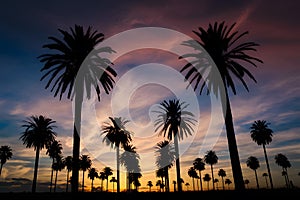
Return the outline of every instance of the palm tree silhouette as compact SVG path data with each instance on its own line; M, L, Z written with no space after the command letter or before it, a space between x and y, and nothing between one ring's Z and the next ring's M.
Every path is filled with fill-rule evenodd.
M55 161L52 166L52 168L55 172L55 176L54 189L53 191L56 192L57 181L58 171L60 171L65 168L65 165L63 161L63 156L59 154L55 159Z
M94 179L97 178L98 178L98 173L96 169L96 168L93 167L89 169L88 177L91 179L91 192L95 191L93 190L94 186Z
M161 178L160 183L161 181L161 186L164 186L160 188L163 190L164 190L165 186L164 182L167 182L165 181L164 180L165 176L165 172L163 168L160 168L156 170L156 177Z
M124 165L127 170L127 188L129 191L131 190L129 182L130 182L129 179L131 173L138 173L141 171L139 163L140 156L139 155L136 151L136 147L131 144L125 144L123 147L124 151L121 155L120 157L120 161L121 165Z
M199 171L199 179L200 183L201 191L203 191L202 180L201 171L205 170L205 164L202 159L203 158L196 158L193 163L194 168Z
M272 136L273 130L269 128L270 123L269 123L264 120L257 120L251 125L250 130L252 140L258 144L258 145L262 145L263 147L265 158L266 163L268 171L269 178L271 189L273 189L273 183L270 168L268 160L268 158L265 145L266 145L272 142Z
M227 184L228 185L228 189L229 191L229 186L232 182L231 180L227 178L226 180L225 178L225 184Z
M160 169L162 169L163 175L165 177L165 181L166 191L168 192L170 191L169 184L169 170L173 165L173 163L175 159L175 152L173 144L171 143L167 140L163 140L163 141L157 143L155 149L156 149L155 154L156 152L156 166Z
M266 183L266 187L268 190L268 179L267 181L268 174L267 173L263 173L262 175L265 179Z
M204 161L211 166L212 181L213 179L214 180L213 167L214 164L218 163L218 158L215 152L216 151L210 150L209 150L204 157ZM212 186L213 184L213 190L215 190L214 181L213 181Z
M218 177L219 175L222 179L222 182L223 190L225 190L224 179L225 176L226 178L226 171L223 169L219 169L218 173Z
M73 166L72 161L72 156L68 156L64 158L65 168L66 166L67 171L66 186L66 192L68 192L69 180L70 182L69 178L69 175L72 170L72 164Z
M149 188L149 192L151 192L151 187L153 186L152 181L149 181L148 180L147 185Z
M113 175L113 174L112 170L113 171L110 167L106 167L103 169L104 175L105 173L106 183L106 191L108 191L108 182L109 176Z
M112 187L112 192L114 192L114 183L117 182L116 178L114 177L112 177L110 181L110 183L111 181L113 186Z
M178 192L182 192L182 187L180 181L181 176L180 175L180 171L179 148L179 140L183 139L184 136L192 135L193 127L195 121L193 113L185 110L188 105L186 102L182 102L178 99L174 99L170 100L165 100L160 103L159 111L155 111L158 115L155 121L155 132L160 129L158 136L162 135L167 137L170 141L174 138L175 155L176 161L176 166L177 184Z
M101 193L103 190L103 181L106 180L106 175L104 171L100 172L98 177L101 181Z
M195 187L194 180L195 178L199 178L198 177L197 173L194 167L190 167L188 170L188 174L190 178L191 176L193 185L193 191L195 191Z
M200 40L195 42L194 40L184 42L183 45L190 47L199 52L198 54L188 54L180 56L179 59L183 59L191 57L197 59L192 62L190 62L181 69L181 72L188 70L185 76L186 80L189 80L190 84L194 83L194 91L198 88L199 84L203 84L200 88L200 93L201 95L205 85L207 85L207 94L214 92L218 97L218 93L221 92L220 97L223 109L223 114L225 121L228 144L234 181L236 189L244 189L243 177L240 162L236 140L228 90L230 87L234 95L236 95L236 89L233 78L237 78L249 92L248 87L244 79L246 75L251 78L255 83L256 81L252 74L243 66L242 61L256 67L256 62L263 63L260 59L253 57L248 54L249 51L256 51L257 43L251 42L237 43L242 37L248 34L248 30L242 33L234 30L236 23L234 23L228 27L223 20L221 23L215 22L213 26L211 23L206 30L199 26L199 31L192 31L198 36ZM199 44L203 47L212 59L214 61L210 61L203 49L199 48ZM218 77L217 73L221 75L221 81ZM214 62L216 68L212 67ZM204 74L208 76L203 78Z
M38 115L33 115L22 121L25 123L21 126L26 129L20 134L22 134L19 139L22 140L24 145L26 145L26 148L30 148L33 147L36 152L33 181L32 186L32 193L36 192L36 188L38 169L40 151L45 148L49 147L51 143L55 140L57 133L53 130L56 126L52 125L57 122L55 121L54 121L50 118L48 118L42 115L36 116Z
M288 159L284 154L280 153L276 155L275 156L275 162L277 165L282 167L282 169L285 173L284 172L285 176L284 175L286 183L287 188L289 188L289 182L290 182L289 180L287 168L290 168L291 166L291 165Z
M55 140L55 141L52 142L46 152L47 156L48 154L49 156L52 160L52 165L51 163L52 167L54 163L56 158L61 156L62 152L62 145L59 143L60 142ZM53 170L54 172L53 166L51 172L50 189L50 193L52 190L53 173Z
M174 192L176 192L176 185L177 183L174 179L173 181L172 184L173 182Z
M121 192L120 191L120 147L124 147L124 146L129 144L132 140L131 135L132 133L125 128L126 124L130 121L125 119L121 117L109 117L110 121L111 122L104 122L103 126L102 127L101 135L105 135L104 139L103 137L103 142L107 143L106 144L111 146L111 148L115 148L116 150L117 170L117 193Z
M186 190L187 192L190 185L188 182L186 184L185 182Z
M209 182L211 179L210 175L206 173L203 178L204 181L207 182L207 190L209 190Z
M8 160L11 158L12 158L13 155L12 150L10 146L4 145L5 146L1 146L0 149L0 163L1 161L0 170L0 176L1 178L1 174L3 166L7 161Z
M255 174L256 181L257 185L257 189L259 189L259 185L258 181L257 170L260 166L259 161L256 157L252 156L251 156L246 160L246 164L250 169L254 170Z
M90 169L92 165L92 162L89 156L87 155L81 155L80 158L80 170L82 170L83 171L82 176L82 192L84 192L84 179L85 171Z
M247 187L247 189L249 189L248 185L250 182L247 178L246 180L245 178L244 183Z
M107 95L113 87L114 82L113 78L118 74L111 68L112 63L106 59L100 57L97 53L105 52L106 53L113 53L112 49L108 47L99 49L92 52L96 45L104 40L104 35L96 30L94 30L90 25L85 32L83 27L76 24L74 28L70 27L70 32L60 29L57 30L63 35L63 41L55 37L47 37L53 42L42 46L45 48L55 52L51 53L46 53L37 57L45 65L41 68L41 72L46 72L41 78L41 81L48 77L50 77L45 87L47 90L52 83L51 92L54 92L54 96L55 98L58 94L61 101L63 95L66 93L67 99L75 100L75 106L73 136L73 154L72 187L72 192L78 192L79 157L80 153L81 110L84 97L84 91L85 89L88 100L91 96L91 88L94 87L99 101L100 101L100 97L101 85ZM91 53L93 54L89 57L87 56Z

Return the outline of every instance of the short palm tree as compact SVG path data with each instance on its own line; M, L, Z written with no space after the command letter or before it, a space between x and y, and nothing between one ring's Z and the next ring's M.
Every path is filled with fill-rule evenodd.
M210 175L207 173L205 174L204 175L203 179L206 183L207 181L207 190L209 190L209 182L211 179Z
M259 189L259 185L257 173L257 170L260 166L259 161L256 157L252 156L250 156L246 161L246 165L255 172L255 176L257 185L257 189Z
M173 163L175 159L175 152L173 144L171 143L167 140L163 140L163 141L157 143L155 147L156 159L156 166L160 169L162 169L165 179L166 191L168 192L170 191L169 186L169 170L173 165Z
M229 186L232 182L231 180L227 178L226 180L225 178L225 184L227 184L228 185L228 189L229 191Z
M94 186L94 179L97 178L98 178L98 173L96 169L96 168L93 167L89 169L88 177L91 179L91 192L95 191L93 190Z
M268 174L267 173L263 173L262 175L265 179L266 184L266 188L268 188L268 179L267 181Z
M284 177L285 177L286 185L289 189L289 182L290 182L289 180L287 168L290 168L291 166L291 165L288 159L284 154L280 153L276 155L275 156L275 162L278 166L282 167L282 170L286 172Z
M187 192L189 189L190 184L187 182L186 184L185 182L186 190Z
M185 76L186 80L189 80L190 84L194 84L194 90L198 89L201 84L200 93L201 95L204 87L207 86L207 94L214 92L218 97L218 93L221 92L220 99L222 103L223 110L223 114L225 121L228 144L234 180L236 190L237 189L244 189L243 178L235 135L234 126L229 98L229 88L235 96L237 94L234 79L239 80L248 92L249 90L244 77L248 76L255 82L256 82L255 78L245 66L243 63L250 64L250 66L257 66L256 62L261 63L263 62L261 60L250 55L249 52L256 51L257 43L249 41L237 43L250 32L246 31L241 33L235 30L236 22L229 26L225 25L224 21L220 23L209 24L208 28L206 29L199 27L199 31L193 31L199 39L198 41L193 40L184 42L183 45L190 47L200 53L191 53L178 57L181 59L191 58L195 60L187 63L181 70L181 72L188 71ZM210 58L207 58L207 53L209 54ZM220 73L220 79L218 77Z
M153 186L152 181L149 181L148 180L147 185L149 188L149 192L151 192L151 187Z
M182 187L180 183L180 171L179 148L179 140L181 140L189 135L192 135L193 128L192 125L195 125L196 120L194 118L194 114L186 110L187 106L186 102L182 102L178 99L173 99L171 100L165 100L160 103L159 111L155 111L158 115L155 121L155 132L159 130L159 136L163 134L163 136L169 138L167 139L171 141L174 137L175 156L176 160L176 165L177 185L178 191L180 192L182 191Z
M63 40L50 36L51 43L43 45L43 47L54 52L42 54L38 57L44 65L41 69L41 72L45 72L41 79L41 81L48 78L45 89L51 88L50 92L54 92L54 97L59 96L60 101L65 93L67 98L75 101L75 105L73 139L73 164L74 164L72 172L72 192L78 192L78 186L79 161L80 151L80 134L81 128L80 124L81 118L81 110L84 97L84 89L88 99L91 97L91 88L94 87L94 90L97 94L98 99L100 102L100 97L101 85L107 95L113 87L114 82L113 78L118 74L111 68L112 63L106 59L100 57L99 54L91 53L98 44L104 40L104 34L101 33L89 26L85 31L81 25L75 25L74 29L71 26L69 31L58 29L59 33L63 36ZM97 50L97 53L103 52L107 53L111 53L114 51L110 48L104 48Z
M63 150L61 143L58 142L60 141L54 140L50 145L46 152L47 156L48 154L49 156L52 160L52 165L51 163L52 167L54 163L56 158L60 157L62 153L62 148ZM50 193L52 190L53 174L53 166L51 172L50 189Z
M201 171L205 170L205 162L201 159L203 158L196 158L193 163L194 168L199 171L199 179L200 183L201 191L203 191L202 180L202 178Z
M176 185L177 183L174 179L172 183L173 183L174 190L173 188L174 192L176 192Z
M104 167L103 171L105 175L106 181L106 191L108 191L108 182L109 176L113 175L113 170L109 167Z
M191 176L193 185L193 191L195 191L195 187L194 180L195 178L199 178L198 177L197 173L194 167L190 167L188 170L188 174L190 178Z
M64 165L63 157L62 155L58 155L55 159L55 161L52 166L52 168L55 172L55 176L54 187L53 191L56 192L57 180L58 175L58 171L60 171L65 168L65 163Z
M80 166L80 170L82 170L83 171L82 176L82 192L84 192L84 179L85 171L90 169L92 165L92 162L89 156L87 155L81 155L80 158L80 163L79 161Z
M161 184L161 186L164 186L160 188L162 189L163 191L165 187L165 186L164 182L167 182L165 181L164 180L166 173L165 175L165 170L162 168L160 168L156 170L156 177L161 178L161 182L160 180Z
M112 190L113 193L114 191L114 183L118 182L116 181L118 180L114 177L112 177L110 181L110 183L111 181L113 185Z
M52 124L56 123L56 121L42 115L36 116L38 115L33 115L22 121L25 123L21 126L26 129L21 133L20 140L22 140L24 145L26 145L26 148L30 148L33 147L36 152L35 162L34 169L34 174L32 186L32 193L36 192L36 188L38 169L40 151L45 148L48 148L53 141L54 141L57 134L53 129L56 127Z
M0 170L0 176L1 178L1 174L3 166L7 161L8 160L11 158L12 158L13 155L12 150L10 146L4 145L5 146L1 146L0 149L0 163L1 161Z
M247 187L247 189L249 189L248 185L250 182L247 178L246 180L245 178L244 183Z
M116 148L117 171L117 193L121 192L120 191L120 148L125 146L129 144L132 140L131 135L133 134L128 130L125 127L129 120L124 119L121 117L109 117L110 121L111 122L104 122L103 127L102 125L101 135L104 135L103 142L104 142L112 148Z
M273 189L273 184L270 167L269 165L268 158L266 150L266 145L272 142L272 136L273 130L269 128L270 123L269 123L264 120L257 120L251 125L250 130L252 140L258 144L258 145L262 145L263 147L265 158L266 163L268 171L269 178L271 189Z
M213 166L213 165L218 163L218 158L215 152L216 151L210 150L209 150L204 157L204 159L205 163L209 164L211 167L212 180L215 180L214 179ZM213 182L212 184L213 186L213 190L215 190L214 181Z
M223 191L225 188L224 181L224 177L226 177L226 171L223 169L219 169L218 173L218 177L219 175L222 179L222 181Z
M64 160L65 166L67 170L66 185L66 192L68 192L69 180L70 182L69 178L69 175L72 170L72 164L73 166L72 161L72 156L68 156L64 158Z
M98 178L101 180L101 193L103 190L103 181L106 180L106 175L104 171L101 171L99 174Z

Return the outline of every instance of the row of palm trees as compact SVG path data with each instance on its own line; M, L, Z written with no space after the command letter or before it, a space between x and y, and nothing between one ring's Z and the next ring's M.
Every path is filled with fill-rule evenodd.
M64 95L69 99L75 101L75 106L73 140L73 151L72 192L78 192L78 180L80 145L80 132L81 110L83 99L91 97L91 89L94 88L100 102L100 94L102 89L108 94L113 88L117 72L111 67L113 63L94 54L89 58L89 54L97 44L104 40L104 34L98 32L90 27L85 31L82 26L77 25L69 31L58 29L63 36L63 40L53 37L48 38L53 42L42 47L54 52L48 52L39 56L40 61L44 64L40 71L45 72L41 78L43 80L49 78L45 87L54 93L54 97L59 96L59 100ZM197 42L203 47L195 46L193 42L187 41L183 44L198 50L199 54L194 54L182 55L178 58L183 59L188 57L192 57L196 59L193 64L189 63L182 68L181 73L188 72L184 75L196 91L201 83L200 96L204 86L207 86L208 91L217 94L221 91L220 97L222 104L228 142L231 163L235 187L238 191L244 189L243 177L237 147L229 98L229 87L235 96L236 92L233 75L243 84L247 91L249 90L243 77L248 76L256 83L254 76L239 62L243 61L253 66L257 66L256 63L263 63L261 60L248 54L248 52L256 51L257 43L251 42L237 43L242 37L248 34L248 31L240 33L235 30L235 23L229 26L225 25L225 22L210 24L207 29L199 27L199 31L193 31L199 39ZM177 175L178 191L182 190L179 177L180 171L178 148L178 140L181 136L176 129L172 129L168 124L160 131L165 133L170 130L173 131L176 155L176 169ZM221 76L221 82L215 78L215 71L207 64L207 60L202 60L203 48L207 51ZM108 53L114 53L113 49L109 47L97 50ZM89 68L80 69L81 66L86 63ZM203 78L202 74L209 74Z

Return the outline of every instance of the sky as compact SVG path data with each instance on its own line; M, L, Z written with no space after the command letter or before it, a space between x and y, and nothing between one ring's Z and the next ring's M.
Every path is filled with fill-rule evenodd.
M250 136L250 126L256 120L266 120L273 131L272 143L266 145L274 187L284 187L284 179L281 175L281 168L275 163L274 156L279 153L286 155L291 164L288 173L295 186L300 187L300 122L300 74L299 63L300 42L299 1L279 1L194 1L86 1L82 3L55 0L50 2L22 1L5 1L0 8L0 61L1 65L0 84L0 146L7 145L13 149L13 156L3 167L0 179L0 191L30 191L33 174L35 150L26 148L19 138L23 130L21 126L23 120L32 115L44 115L56 121L57 140L61 142L64 156L72 155L73 102L65 98L54 98L50 90L45 89L46 81L40 81L42 64L37 57L48 51L41 46L50 42L49 36L61 37L58 29L68 30L76 24L86 27L91 26L96 30L104 34L106 44L110 45L117 52L110 55L118 74L113 91L107 95L102 91L100 103L94 99L84 101L82 121L81 154L88 154L92 159L93 165L99 172L106 166L113 168L115 177L115 151L104 144L100 135L101 124L107 121L109 116L123 116L131 120L126 127L134 133L133 142L141 158L140 162L142 174L140 191L147 191L147 181L157 182L154 149L156 143L165 139L155 132L153 124L155 117L154 113L159 103L168 98L179 97L190 104L187 109L194 112L197 119L194 133L180 141L181 177L192 186L192 180L186 173L196 157L203 157L208 150L214 150L219 158L218 162L214 167L214 175L221 167L225 170L229 179L233 180L224 125L217 102L210 95L202 95L189 89L178 71L183 67L184 61L178 59L176 53L185 51L182 46L177 49L179 42L187 38L198 39L194 32L200 27L207 28L209 23L225 21L229 25L236 22L235 29L241 32L250 31L243 39L258 43L257 51L252 54L264 61L256 67L248 66L258 83L246 79L249 87L249 93L237 82L237 95L229 94L239 155L244 179L249 179L251 189L256 187L254 172L246 166L246 160L250 155L259 158L260 166L258 173L260 187L267 187L262 174L267 171L262 147L253 142ZM40 156L37 191L48 191L51 161L45 150L41 150ZM58 191L65 191L66 169L58 173ZM171 181L176 179L174 165L170 171ZM125 183L123 167L120 181L123 188ZM90 180L85 178L86 191L90 189ZM202 174L211 173L208 164ZM100 180L95 180L94 186L100 186Z

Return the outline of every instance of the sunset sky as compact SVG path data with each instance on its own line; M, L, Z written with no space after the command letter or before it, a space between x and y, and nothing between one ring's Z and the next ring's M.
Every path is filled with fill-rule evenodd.
M49 36L61 37L58 29L68 30L76 24L86 27L91 26L103 34L110 44L116 41L111 39L130 30L146 27L155 27L167 29L191 38L198 39L192 31L200 27L207 28L209 23L225 21L229 25L236 22L236 30L241 32L249 31L244 40L258 43L257 51L253 55L264 61L256 68L249 66L249 70L255 77L258 83L246 78L250 91L248 92L237 82L237 96L229 92L240 160L244 179L250 180L249 188L256 188L254 172L246 166L246 160L250 155L258 158L261 166L258 170L260 187L266 187L263 173L267 171L262 146L258 146L250 137L250 126L256 120L266 120L273 131L273 141L266 147L273 179L274 187L284 187L285 183L281 173L282 169L275 163L274 156L279 153L285 154L293 166L287 171L295 186L300 187L300 109L300 28L299 15L300 3L296 1L231 1L192 0L182 1L169 0L163 1L85 1L81 3L54 0L49 2L39 1L3 1L0 10L0 61L1 65L0 84L0 146L7 145L13 149L13 157L4 165L0 179L0 191L30 191L33 174L35 154L33 148L28 150L19 138L22 131L22 121L32 115L44 115L56 121L57 140L61 141L64 156L72 155L73 114L72 101L53 97L53 93L45 89L46 81L40 81L42 64L36 57L47 52L42 46L50 42ZM122 40L111 48L132 50L122 54L118 50L114 59L114 68L118 74L114 90L108 95L102 93L100 102L93 99L85 102L82 117L81 154L88 154L93 160L93 167L100 171L106 166L112 167L116 177L115 152L104 144L100 135L101 124L108 120L108 116L124 116L130 119L128 129L134 132L133 141L141 158L140 162L142 174L140 191L146 191L149 179L155 184L158 179L155 175L155 163L154 148L157 142L162 141L163 137L154 132L153 120L155 120L153 112L161 101L178 95L192 105L186 109L195 112L198 121L194 134L180 141L181 177L192 186L192 180L186 172L197 156L202 158L207 150L214 150L220 159L214 167L215 178L222 179L216 175L220 167L226 171L227 177L233 181L226 136L221 115L217 109L212 111L210 96L204 95L186 89L186 84L178 72L185 64L172 52L177 41L175 35L169 35L160 41L146 40L141 34L131 35L133 40ZM39 166L37 191L48 191L51 160L42 149ZM65 190L66 169L58 173L59 192ZM146 48L154 43L167 49L155 49ZM170 170L171 182L176 179L174 166ZM125 175L122 167L121 184L123 190L125 183ZM85 185L88 191L91 183L86 174ZM206 169L201 174L210 173L210 167L206 164ZM96 187L101 184L98 178L94 183ZM145 48L135 50L136 44Z

